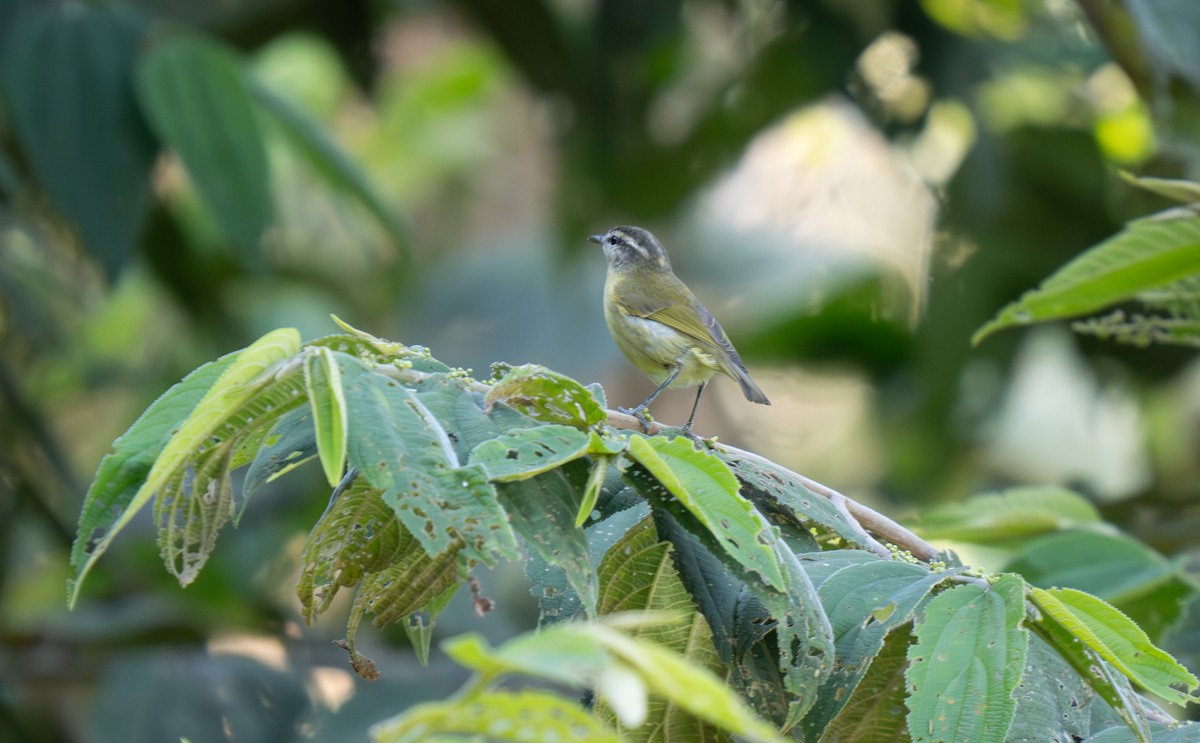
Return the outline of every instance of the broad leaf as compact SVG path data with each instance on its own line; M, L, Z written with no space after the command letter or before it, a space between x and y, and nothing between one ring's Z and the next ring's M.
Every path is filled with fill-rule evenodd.
M821 584L818 594L828 616L834 635L836 664L821 689L815 705L803 722L810 736L816 737L841 710L843 704L851 698L875 657L883 647L886 635L895 628L911 622L917 608L935 586L955 575L958 571L931 573L927 567L901 562L876 559L870 562L849 565L837 571Z
M588 616L593 616L597 599L597 581L589 553L589 546L583 531L573 525L587 472L582 463L576 462L531 479L499 484L497 491L500 502L511 519L512 527L539 556L545 564L561 570Z
M294 409L279 418L263 439L244 477L242 505L244 505L259 488L316 457L317 445L310 407L306 406ZM235 521L240 517L240 511L235 511L234 517Z
M598 608L601 615L630 611L653 611L668 612L678 617L675 621L651 626L635 631L635 635L674 651L717 674L723 673L713 645L713 636L704 617L696 612L690 596L673 565L671 543L659 542L653 523L646 519L630 530L607 552L597 571L604 589ZM652 699L646 711L644 727L622 730L629 740L660 741L667 730L672 739L702 741L715 739L716 731L673 704L661 699Z
M1079 741L1094 733L1115 725L1130 733L1115 711L1088 686L1065 660L1039 636L1033 633L1029 639L1027 658L1021 680L1015 693L1017 708L1007 743L1033 743Z
M977 344L990 334L1004 328L1084 315L1134 297L1143 292L1163 286L1200 272L1200 217L1161 220L1143 219L1128 224L1121 233L1083 253L1043 282L1041 286L1008 305L974 334L972 343Z
M161 398L129 429L127 444L118 439L114 453L104 460L85 502L76 543L72 553L72 564L76 569L75 579L68 584L69 604L74 605L81 582L115 537L166 484L186 478L185 464L205 446L213 433L272 380L265 372L299 351L299 334L293 329L280 329L267 334L245 349L195 372ZM135 451L133 446L152 446L151 451ZM150 461L153 465L143 474L143 468ZM223 485L218 481L218 488L224 498Z
M863 528L840 511L828 498L811 491L789 470L765 459L739 454L735 455L724 452L718 446L715 451L718 457L727 464L733 473L747 488L743 494L761 508L784 512L780 516L800 521L804 526L816 525L832 532L852 545L865 546L868 540Z
M769 535L770 527L749 502L739 494L739 483L720 459L705 451L697 451L685 437L669 439L636 435L629 439L629 457L640 464L714 536L728 554L776 590L784 590L784 577L777 557L772 548L773 537Z
M485 398L486 410L499 403L507 406L545 423L557 423L573 426L582 430L606 420L607 414L588 389L573 379L536 365L523 365L511 369L491 387Z
M1164 197L1184 204L1200 202L1200 184L1189 180L1134 176L1130 172L1120 171L1119 176L1128 183Z
M303 110L251 76L247 81L251 96L260 109L272 118L297 151L321 177L334 187L347 192L361 203L376 220L407 260L411 255L411 239L406 226L370 181L365 172L327 133L319 123L311 119Z
M348 460L369 483L383 491L383 498L430 555L438 555L457 543L469 558L492 564L497 554L514 560L517 556L516 540L508 519L485 472L477 466L462 467L446 430L409 390L394 379L372 371L356 359L340 353L335 356L341 369L349 421Z
M910 625L903 625L888 633L884 645L875 655L852 696L848 698L835 718L823 727L819 740L823 743L906 743L911 740L907 729L905 674L907 666L907 650L913 639Z
M1024 663L1026 635L1019 625L1025 610L1019 578L1006 577L989 589L969 583L944 591L929 602L915 628L916 643L908 650L909 666L906 675L909 714L908 727L914 743L929 741L976 741L980 743L1003 743L1017 706L1013 697Z
M1121 535L1090 532L1067 532L1047 536L1025 545L1005 567L1006 571L1019 573L1036 586L1073 588L1093 594L1106 601L1115 602L1143 595L1177 575L1177 569L1172 563L1140 542Z
M1169 655L1154 645L1140 628L1114 607L1091 595L1074 589L1055 589L1045 590L1033 588L1033 596L1038 606L1082 642L1140 686L1163 699L1176 704L1184 705L1193 700L1191 694L1200 684L1196 678Z
M584 455L587 451L589 439L587 435L576 428L557 424L539 426L510 431L480 444L472 451L469 460L471 464L483 467L492 481L499 482L522 480L547 472Z
M38 182L56 207L78 231L83 242L112 278L130 260L151 199L149 177L158 147L137 106L133 86L133 69L147 28L143 18L125 10L85 4L67 8L52 4L19 14L11 29L6 29L5 55L0 62L0 86L12 131Z
M574 700L544 691L523 690L519 691L493 691L474 694L468 698L420 704L395 717L376 724L370 730L373 743L421 743L434 740L480 740L509 741L513 743L539 743L543 741L572 741L580 743L619 743L619 737L587 712Z
M1054 487L1031 486L1010 489L999 493L975 495L961 502L931 508L919 517L913 527L923 536L930 539L946 539L982 543L1005 542L1038 534L1100 523L1100 514L1088 500L1070 490Z
M138 69L137 86L139 98L155 131L180 157L204 202L226 237L246 254L257 254L261 237L273 219L266 151L254 115L240 60L229 49L204 37L185 35L168 39L146 53Z

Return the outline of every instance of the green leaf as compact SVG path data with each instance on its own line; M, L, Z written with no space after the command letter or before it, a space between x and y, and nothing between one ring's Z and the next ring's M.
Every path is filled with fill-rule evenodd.
M593 460L588 479L575 521L575 527L581 527L589 519L594 511L607 475L609 464L613 457L606 455L596 455Z
M485 411L490 411L493 405L500 403L545 423L558 423L573 426L582 430L607 419L607 414L587 388L570 378L537 365L523 365L511 369L491 387L485 398Z
M84 4L65 8L53 4L19 14L11 29L6 29L5 53L0 63L0 85L13 133L38 182L58 211L76 228L84 244L113 278L131 258L151 200L149 177L158 148L138 109L131 76L147 26L143 18L129 11Z
M310 404L317 448L325 475L330 486L336 486L343 476L347 453L347 441L346 432L348 424L346 406L340 371L331 351L326 348L316 348L304 361L305 383Z
M598 609L601 615L633 611L649 611L666 612L678 617L675 621L650 626L635 631L635 635L678 653L719 676L723 670L713 644L713 636L703 616L696 613L692 600L673 565L671 544L659 541L652 520L646 519L627 532L605 555L597 571L604 590ZM702 741L714 738L714 731L676 705L656 698L649 703L644 727L625 731L631 737L640 739L654 730L667 730L673 739Z
M1015 711L1014 692L1023 666L1026 638L1019 624L1023 613L1023 599L1010 603L1010 594L1020 594L1020 579L1009 577L987 589L976 584L964 584L943 592L929 602L915 628L916 643L908 650L909 667L906 673L909 712L908 727L914 743L930 741L977 741L981 743L1004 742Z
M1093 594L1106 601L1118 602L1144 595L1177 575L1176 567L1160 555L1136 540L1120 535L1089 532L1068 532L1043 537L1023 547L1006 567L1006 571L1020 573L1033 584L1045 587L1055 586L1073 588Z
M516 743L543 743L547 741L577 741L581 743L619 743L619 737L580 707L577 701L544 691L522 690L518 691L492 691L474 694L466 698L420 704L395 717L372 726L370 733L374 743L422 743L433 740L437 736L446 736L454 739L502 741Z
M346 192L358 200L376 220L406 260L411 259L411 239L408 228L371 183L365 172L307 113L287 99L269 88L251 75L247 81L251 96L260 109L272 118L295 149L321 177L334 187Z
M933 507L921 515L914 525L919 534L928 539L946 539L980 543L1000 543L1023 538L1033 535L1100 523L1100 514L1088 500L1072 491L1056 487L1030 486L1009 489L998 493L974 495L962 502Z
M428 603L419 611L409 615L402 626L416 656L419 663L427 667L434 625L437 617L446 607L463 583L456 581Z
M774 727L760 720L721 679L706 668L690 663L681 656L658 644L627 635L599 622L583 626L582 630L600 642L602 646L639 675L651 692L663 697L671 704L698 718L748 741L760 741L764 743L777 743L785 740Z
M1169 702L1184 705L1192 701L1191 694L1200 684L1196 678L1169 655L1151 643L1145 633L1125 615L1100 599L1078 590L1065 588L1045 590L1033 588L1033 597L1039 608L1059 623L1073 635L1133 681L1151 693Z
M912 641L911 625L902 625L887 634L883 646L870 662L869 667L851 697L846 700L837 716L824 727L820 740L824 743L906 743L910 740L905 713L905 671L907 667L907 650Z
M1029 638L1028 652L1023 674L1015 694L1017 708L1008 742L1070 741L1080 740L1116 724L1129 733L1118 715L1080 676L1062 657L1036 633Z
M739 494L739 483L724 463L709 452L696 450L685 437L669 439L636 435L629 438L629 457L644 467L656 479L714 536L726 551L746 569L759 575L768 585L777 590L784 590L785 581L778 559L772 548L772 538L763 534L771 529L751 504Z
M510 431L476 446L468 459L471 464L483 467L492 481L505 482L527 479L551 470L583 456L588 450L589 437L578 429L570 426L552 424Z
M834 654L832 632L815 590L790 547L780 539L772 529L764 529L759 535L783 574L783 586L777 589L747 569L739 556L732 553L718 537L643 467L627 469L625 477L649 502L660 522L660 531L682 551L694 549L684 540L696 540L699 546L723 562L727 570L741 581L774 621L773 625L763 617L757 617L764 632L775 630L776 659L771 663L772 673L777 674L782 670L784 686L791 694L785 719L776 721L787 730L799 721L815 701L817 689L832 668ZM759 636L746 643L749 651L765 659L757 644ZM770 707L774 702L764 696L762 702Z
M1136 176L1126 171L1119 171L1120 177L1130 184L1172 200L1184 203L1200 202L1200 183L1186 180Z
M402 522L431 555L437 555L459 543L466 556L492 565L497 554L514 560L518 555L515 535L493 487L480 466L461 466L447 432L415 395L392 378L373 372L354 357L339 353L335 355L341 369L348 417L348 460L369 483L383 491L383 498L396 512Z
M814 524L830 531L853 545L866 546L865 533L861 527L844 514L827 498L811 491L789 470L763 458L727 454L718 447L714 451L720 459L726 463L737 478L746 486L745 495L765 512L782 511L784 517L800 521L805 525Z
M1007 306L973 335L972 344L976 345L989 335L1004 328L1084 315L1200 272L1200 218L1160 220L1144 219L1128 224L1121 233L1083 253L1043 282L1037 290L1031 291Z
M546 564L563 571L568 583L580 600L585 611L590 616L594 614L598 588L595 571L592 566L587 539L581 530L573 526L573 520L578 509L586 471L580 461L531 479L501 484L498 488L498 498L509 516L514 529Z
M305 620L309 625L328 608L340 587L355 586L366 574L377 572L413 549L416 543L414 538L401 526L395 513L383 500L381 491L367 483L365 478L357 477L349 487L340 492L308 534L301 557L301 574L296 588Z
M261 440L243 480L243 506L258 489L317 456L317 447L310 406L295 408L281 417ZM234 513L235 524L241 514L240 510Z
M537 632L523 634L493 649L479 633L468 633L441 642L441 649L455 662L480 674L486 679L493 679L505 674L522 674L579 688L588 688L605 668L612 664L612 658L596 640L579 631L580 624L563 622Z
M911 621L917 608L935 586L952 577L959 571L932 573L924 566L875 558L869 562L850 564L834 573L820 585L818 594L828 616L833 632L837 662L821 689L814 707L804 719L804 727L811 737L818 736L852 696L868 670L873 658L879 653L889 632Z
M1100 657L1098 653L1082 642L1065 626L1049 614L1043 612L1028 626L1032 631L1054 649L1071 668L1075 675L1086 683L1126 725L1140 743L1150 743L1150 730L1145 710L1139 696L1134 690L1129 679ZM1036 605L1038 589L1034 588L1030 591Z
M240 58L223 45L199 35L174 36L152 48L143 58L137 72L137 89L140 101L155 131L180 157L198 191L227 238L246 254L256 254L263 234L273 219L267 158L261 134L256 121Z
M86 500L71 563L76 569L76 578L68 584L69 604L73 606L84 578L115 537L164 486L186 474L183 466L226 420L233 415L273 378L267 372L299 351L299 333L294 329L286 328L270 332L248 347L190 375L151 407L126 435L130 446L143 443L152 445L169 429L169 438L150 458L143 452L132 453L119 439L113 455L104 460ZM187 406L202 388L205 394L192 406ZM151 461L152 465L141 480L142 466ZM219 376L205 389L214 372L219 370ZM136 484L138 490L131 496L128 491ZM187 410L182 420L176 416Z

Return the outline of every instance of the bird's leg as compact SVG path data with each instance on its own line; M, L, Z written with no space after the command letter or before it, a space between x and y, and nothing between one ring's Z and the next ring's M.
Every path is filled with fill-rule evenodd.
M682 431L688 438L694 441L698 441L699 437L693 432L693 425L697 412L699 403L703 392L708 382L700 383L693 407L687 423L683 426Z
M631 415L640 421L645 432L649 434L649 420L645 414L647 408L656 397L676 379L683 369L682 365L675 367L671 374L652 392L648 398L633 409L618 407L619 412Z

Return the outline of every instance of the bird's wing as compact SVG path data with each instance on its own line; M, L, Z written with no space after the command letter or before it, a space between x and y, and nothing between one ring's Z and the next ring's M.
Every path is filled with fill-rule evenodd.
M620 308L631 315L659 322L716 351L724 351L716 355L722 363L727 358L736 367L744 371L744 364L715 317L704 307L680 281L678 288L680 295L676 301L667 301L652 298L635 290L624 292L613 300ZM688 311L689 303L693 311Z

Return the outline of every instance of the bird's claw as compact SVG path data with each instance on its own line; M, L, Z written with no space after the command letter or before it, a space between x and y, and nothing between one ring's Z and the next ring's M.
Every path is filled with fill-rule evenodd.
M644 407L628 408L618 406L617 410L622 413L632 416L639 421L645 433L650 434L650 423L651 419Z

